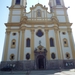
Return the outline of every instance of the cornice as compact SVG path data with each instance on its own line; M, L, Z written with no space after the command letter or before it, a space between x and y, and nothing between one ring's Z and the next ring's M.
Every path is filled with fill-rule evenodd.
M14 5L8 8L10 9L8 10L13 9L25 9L25 7L20 5ZM16 6L21 6L18 8L14 6Z
M6 27L10 27L15 26L13 27L20 26L23 24L32 25L46 25L57 24L59 26L64 26L71 27L72 25L72 23L65 23L67 22L63 23L58 22L54 21L54 23L51 19L51 21L46 20L48 21L44 20L46 21L42 20L44 21L29 21L25 22L13 23L5 23Z

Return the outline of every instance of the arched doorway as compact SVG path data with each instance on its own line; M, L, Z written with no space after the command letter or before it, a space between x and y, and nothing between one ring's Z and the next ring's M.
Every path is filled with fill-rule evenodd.
M46 60L44 56L43 55L39 55L37 58L37 65L38 69L45 69Z

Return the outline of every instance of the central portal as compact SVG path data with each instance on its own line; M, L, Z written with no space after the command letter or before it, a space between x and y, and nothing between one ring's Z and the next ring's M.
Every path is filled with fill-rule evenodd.
M43 55L39 55L37 58L37 63L38 69L45 69L45 57Z

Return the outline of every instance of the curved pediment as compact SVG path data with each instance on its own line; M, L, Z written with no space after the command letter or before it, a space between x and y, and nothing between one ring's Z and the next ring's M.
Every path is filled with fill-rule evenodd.
M36 5L31 7L30 9L32 10L37 8L39 5L42 9L47 10L48 10L48 8L39 3L37 4Z
M35 53L40 52L45 52L46 53L47 52L46 48L45 48L41 45L39 45L34 51Z
M24 16L27 16L28 18L28 20L35 20L39 21L44 20L50 20L50 19L52 16L53 15L46 10L49 9L45 6L43 6L43 5L38 3L38 5L37 3L34 7L32 4L32 7L30 9L31 11L27 13L24 12Z

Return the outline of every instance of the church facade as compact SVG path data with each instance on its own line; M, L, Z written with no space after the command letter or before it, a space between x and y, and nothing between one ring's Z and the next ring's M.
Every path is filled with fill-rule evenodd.
M26 11L27 1L25 0L12 0L11 8L10 6L9 9L9 13L8 22L6 23L5 24L7 28L6 29L6 33L4 47L1 65L1 67L9 65L7 66L9 66L13 65L15 68L15 70L26 70L28 68L33 70L38 69L59 69L59 67L64 68L74 68L75 66L75 54L74 43L72 35L72 28L71 30L72 23L69 22L68 14L67 13L67 9L64 4L64 1L62 0L49 0L50 13L49 11L48 13L48 8L39 3L34 6L32 5L31 9L30 7L30 12L27 13Z

